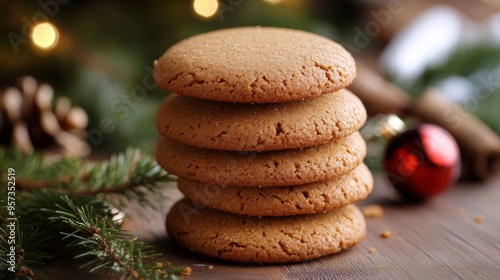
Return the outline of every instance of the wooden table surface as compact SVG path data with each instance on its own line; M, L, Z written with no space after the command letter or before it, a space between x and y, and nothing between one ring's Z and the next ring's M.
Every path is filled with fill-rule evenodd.
M166 235L163 215L180 196L179 192L174 187L168 190L168 194L172 199L161 204L162 211L148 213L149 221L141 215L132 215L127 227L144 239L153 243L174 264L191 266L192 270L191 276L181 278L192 279L354 279L500 279L500 173L485 182L460 182L451 188L444 194L423 204L411 205L400 203L396 196L382 178L377 178L373 193L359 205L376 204L382 205L385 211L383 218L367 220L367 235L363 241L356 246L344 252L314 260L300 263L283 265L248 265L225 262L197 255L174 244ZM51 279L89 279L107 279L104 277L93 275L75 270L77 266L68 261L58 260L50 266ZM384 230L389 230L392 234L390 238L382 238L379 233ZM485 218L482 222L476 221L478 216ZM372 248L377 249L375 253L368 252ZM213 265L213 269L208 269L208 265Z

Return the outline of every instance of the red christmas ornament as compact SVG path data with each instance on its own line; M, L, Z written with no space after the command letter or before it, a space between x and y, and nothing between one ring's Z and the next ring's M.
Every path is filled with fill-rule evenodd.
M408 130L392 138L387 146L383 164L388 178L390 182L395 188L405 199L414 201L423 200L440 194L458 179L460 172L460 155L458 145L452 136L441 127L431 124L423 124L413 129Z

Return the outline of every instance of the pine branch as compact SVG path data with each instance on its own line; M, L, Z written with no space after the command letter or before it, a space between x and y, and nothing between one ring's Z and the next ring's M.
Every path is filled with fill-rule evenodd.
M167 262L154 262L159 255L155 252L153 247L140 241L129 232L122 229L122 221L117 220L117 212L112 210L112 204L117 200L125 207L124 201L135 201L144 206L152 206L147 196L154 194L161 194L159 186L164 182L174 180L150 157L131 149L104 162L96 162L75 158L64 158L49 162L42 156L35 153L26 155L14 150L0 147L0 172L4 172L8 167L16 169L17 183L16 200L17 232L16 239L16 273L5 274L2 266L1 279L38 279L43 273L43 268L48 260L53 257L45 252L58 248L53 254L59 255L62 241L69 253L75 253L74 249L78 248L78 253L75 258L88 261L81 268L88 268L91 272L100 271L108 272L123 279L162 279L182 272L182 268L176 268ZM7 214L5 200L7 196L6 189L2 187L0 201L0 232L2 236L0 243L0 256L5 256L9 251L6 226ZM6 182L6 174L0 173L0 181ZM2 261L2 265L8 264Z
M161 190L158 185L165 182L174 181L174 179L170 176L158 165L154 159L143 154L139 150L128 149L125 153L114 156L107 162L86 162L82 176L76 177L80 180L75 180L70 184L63 184L61 188L70 190L69 193L73 195L105 195L112 201L116 201L111 198L116 198L119 204L118 207L123 207L129 199L151 207L155 207L150 202L148 195L164 198Z
M99 162L90 161L79 158L65 158L52 162L47 163L46 159L37 153L25 154L13 149L7 149L0 147L0 158L5 158L0 165L1 170L11 167L16 169L18 175L17 182L18 187L24 190L47 189L56 192L66 193L72 195L105 195L119 197L120 207L129 199L151 206L146 198L146 194L163 197L158 185L165 182L174 181L174 179L161 168L152 157L146 155L135 149L128 149L125 153L112 156L109 161Z
M66 244L67 249L84 249L85 253L80 253L74 258L88 261L79 268L88 268L90 272L109 272L126 279L161 279L182 272L182 268L176 268L168 262L153 262L154 258L159 256L151 246L140 241L128 231L121 229L121 221L116 220L116 213L112 212L109 203L104 200L96 200L89 197L76 197L72 198L45 190L23 194L18 211L20 219L27 219L26 225L41 224L40 219L44 220L43 226L34 230L25 226L19 227L21 234L15 237L18 241L16 267L16 279L31 279L44 272L40 269L44 264L45 260L52 257L43 252L47 251L47 247L42 245L51 237L61 233L61 238ZM6 239L7 233L3 226L2 235L0 253L4 256L9 252ZM14 275L2 269L5 273L1 279ZM22 233L29 233L28 238L23 238ZM7 268L8 264L4 261L2 264ZM52 245L55 240L51 240ZM2 220L6 219L6 215Z
M62 199L68 194L54 192L49 189L43 189L30 192L21 192L19 195L20 197L18 201L16 214L23 218L23 223L26 228L35 227L39 227L43 224L42 231L53 233L59 233L62 229L61 223L50 215L49 214L59 210L55 205L65 205L65 201ZM97 197L87 196L70 196L76 205L85 205L92 206L98 216L107 219L113 219L116 213L113 213L111 204L106 200L98 199ZM67 206L66 211L71 211L71 209ZM41 209L46 209L42 211Z
M0 265L0 279L9 279L10 276L14 276L15 279L32 279L36 275L44 275L48 273L43 269L45 261L53 257L46 253L44 244L49 238L49 236L44 236L37 228L28 230L22 230L19 220L6 222L6 216L2 212L0 231L0 253L2 257ZM11 229L7 227L10 223L14 223L16 228L14 239L9 238ZM11 242L13 239L15 243Z
M161 265L151 262L152 258L158 256L154 251L152 246L139 241L127 231L120 229L117 223L108 217L102 217L94 211L94 206L88 205L76 206L72 200L66 196L61 196L62 203L54 206L58 210L44 208L42 211L46 212L52 221L59 221L68 225L71 230L63 231L64 239L68 239L72 241L66 246L71 247L85 248L86 252L82 253L75 257L77 259L89 259L89 261L81 267L90 267L90 272L99 271L104 271L117 273L127 279L158 279L167 276L172 273L180 273L180 270L175 268L168 263L161 263ZM145 263L146 260L150 260L150 264Z

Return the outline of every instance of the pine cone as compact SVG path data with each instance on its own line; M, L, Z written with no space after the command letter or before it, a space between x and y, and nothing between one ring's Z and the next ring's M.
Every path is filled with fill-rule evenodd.
M25 152L29 152L33 150L40 150L45 152L68 155L85 156L89 154L90 148L85 141L85 134L84 130L88 122L88 117L85 111L79 107L72 107L69 99L65 97L58 98L53 108L52 103L54 95L52 87L46 84L39 84L33 77L26 76L19 78L17 88L9 87L0 92L0 145L14 146Z

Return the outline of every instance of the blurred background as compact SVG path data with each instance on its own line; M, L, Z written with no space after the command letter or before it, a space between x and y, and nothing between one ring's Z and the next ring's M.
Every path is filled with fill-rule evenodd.
M58 99L65 97L76 107L83 109L88 114L88 124L82 133L92 151L105 153L120 152L130 145L153 153L157 139L154 118L157 106L168 93L154 86L151 70L153 63L169 46L189 36L217 29L240 26L273 26L300 29L323 35L340 43L355 56L357 61L373 69L408 92L415 99L429 86L440 88L442 94L478 117L495 131L500 133L500 0L441 0L437 1L385 0L332 1L326 0L248 0L90 1L63 0L11 1L0 0L0 89L5 92L10 87L18 85L20 92L30 90L18 79L27 75L34 77L38 83L51 85L55 94L51 102L55 108ZM0 116L0 131L3 144L8 144L13 127L5 108ZM7 108L10 101L3 97L1 107Z

